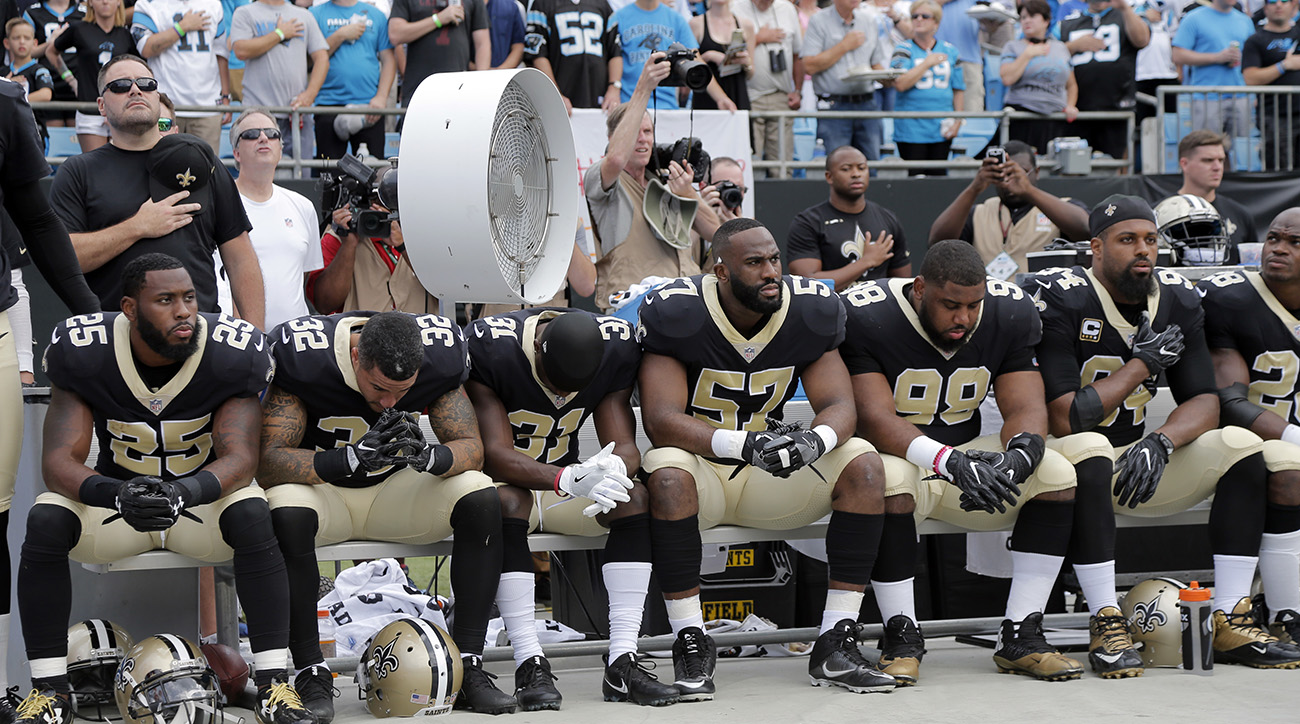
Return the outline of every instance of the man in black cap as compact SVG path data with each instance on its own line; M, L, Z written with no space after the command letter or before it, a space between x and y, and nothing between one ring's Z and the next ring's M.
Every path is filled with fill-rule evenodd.
M631 325L624 320L565 309L526 309L476 320L467 335L472 363L466 389L475 408L484 442L484 469L497 483L502 504L504 556L496 600L514 647L516 697L523 710L558 709L562 701L540 646L534 622L534 579L527 538L534 509L540 530L590 537L608 532L602 575L609 594L610 646L603 686L605 700L660 706L674 703L680 698L675 687L659 681L638 663L637 642L651 572L648 497L644 486L632 480L641 465L630 398L642 356ZM602 450L580 461L577 432L592 416Z
M1074 268L1034 274L1023 286L1037 301L1044 333L1037 352L1046 390L1050 432L1057 438L1047 443L1076 465L1077 482L1074 525L1070 553L1092 616L1089 662L1100 675L1110 678L1140 674L1143 668L1130 649L1117 646L1125 626L1114 592L1115 512L1142 517L1157 517L1187 509L1214 494L1209 526L1215 573L1214 648L1219 659L1261 667L1293 665L1300 653L1278 644L1254 619L1249 598L1264 525L1266 476L1260 437L1240 427L1218 428L1219 408L1213 367L1207 344L1199 295L1191 283L1173 270L1155 267L1158 236L1153 210L1143 198L1114 194L1093 208L1089 216L1093 269ZM1118 455L1114 470L1085 461L1059 439L1089 429L1105 435ZM1162 371L1178 404L1160 427L1146 433L1144 417Z
M247 232L251 229L233 180L204 141L184 133L161 138L158 128L160 102L157 83L145 62L135 56L120 56L105 64L99 73L99 108L112 130L112 140L101 149L68 159L54 180L51 203L71 232L72 242L91 289L99 296L103 310L117 310L122 296L122 272L129 261L148 252L163 252L180 259L194 280L200 312L218 312L213 252L219 250L231 282L232 294L240 316L260 328L264 321L264 299L261 271Z

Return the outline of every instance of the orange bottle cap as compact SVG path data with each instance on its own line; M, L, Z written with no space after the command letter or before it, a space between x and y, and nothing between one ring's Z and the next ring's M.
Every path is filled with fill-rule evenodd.
M1211 599L1211 593L1210 589L1200 587L1198 581L1192 581L1189 588L1180 589L1179 594L1179 599L1185 601L1207 601Z

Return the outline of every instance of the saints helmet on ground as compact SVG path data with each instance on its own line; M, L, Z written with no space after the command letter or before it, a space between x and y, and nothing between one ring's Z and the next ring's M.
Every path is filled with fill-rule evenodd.
M114 678L121 662L133 644L131 637L124 629L105 619L89 619L75 624L68 629L67 671L72 690L71 702L75 713L79 717L96 721L116 720L120 717L114 700Z
M1121 610L1132 624L1132 640L1140 646L1140 652L1146 667L1178 667L1182 665L1181 648L1181 629L1179 609L1179 591L1188 587L1179 581L1169 578L1152 578L1139 583L1128 592L1121 603Z
M459 650L444 630L421 619L408 617L390 623L379 631L365 644L356 673L359 695L366 699L369 712L376 717L449 714L461 686L463 669Z
M116 702L126 724L218 724L222 721L217 677L208 665L198 646L181 637L170 634L159 634L142 640L130 649L118 668L115 681Z
M1154 210L1159 232L1177 252L1180 264L1192 266L1220 265L1226 263L1228 255L1229 235L1220 214L1215 207L1203 198L1190 194L1182 194L1169 197L1157 204Z

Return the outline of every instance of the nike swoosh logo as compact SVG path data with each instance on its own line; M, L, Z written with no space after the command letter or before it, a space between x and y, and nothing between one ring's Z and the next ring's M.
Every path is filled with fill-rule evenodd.
M1151 466L1151 460L1150 451L1144 448L1140 451L1141 455L1145 458L1148 468L1152 467Z
M606 676L605 680L606 684L612 689L620 693L624 694L628 693L628 687L625 681L622 686L620 686L611 681Z
M1093 655L1107 663L1114 663L1120 659L1123 655L1123 653L1115 654L1110 654L1098 653Z
M839 678L855 672L859 669L856 667L835 671L823 668L823 674L831 678Z
M1262 655L1266 655L1268 650L1265 644L1257 644L1250 644L1251 648Z
M264 336L259 338L255 348L258 352L262 351L264 346L265 340Z
M484 335L483 327L477 324L474 328L477 337L482 338Z
M696 689L704 687L705 682L692 682L678 681L673 684L678 687L682 687L690 689Z

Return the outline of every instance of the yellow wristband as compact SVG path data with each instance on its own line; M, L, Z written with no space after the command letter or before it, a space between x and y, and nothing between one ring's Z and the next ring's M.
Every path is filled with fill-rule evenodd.
M285 36L283 31L279 28L275 28L273 32L278 36L281 42L285 41Z

